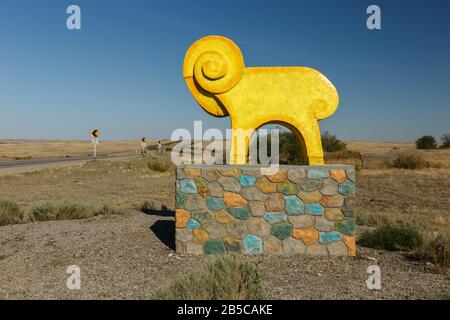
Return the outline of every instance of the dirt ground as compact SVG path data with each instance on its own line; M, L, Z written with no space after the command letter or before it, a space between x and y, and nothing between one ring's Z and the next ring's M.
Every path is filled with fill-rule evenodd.
M167 232L174 229L174 220L170 213L164 212L149 215L136 211L131 211L122 215L112 216L103 216L82 220L43 222L2 227L0 234L0 244L2 248L0 259L0 298L7 299L22 298L33 299L148 299L154 290L166 285L167 281L197 268L205 263L207 258L185 255L175 255L173 251L173 235ZM410 261L398 254L362 248L358 248L359 253L357 258L293 256L289 257L269 256L251 259L258 263L264 285L270 299L419 299L449 297L450 292L449 279L442 275L434 273L426 263ZM368 277L367 267L375 263L381 267L382 291L368 290L365 282ZM81 267L81 290L68 290L66 286L67 275L66 270L71 264Z
M146 200L159 202L174 210L174 171L155 172L148 169L148 160L135 159L126 161L94 161L81 165L47 169L29 173L18 173L0 176L0 198L13 200L26 209L41 203L72 202L86 204L106 204L118 206L126 213L115 216L103 216L81 220L40 222L0 227L0 299L21 298L37 299L58 298L68 299L89 298L148 298L155 289L165 285L175 276L203 265L207 258L173 254L173 211L157 212L150 216L137 210ZM450 278L437 273L433 265L424 261L413 261L398 253L358 248L358 256L354 258L309 257L305 256L249 258L258 262L269 297L275 299L344 299L406 299L450 297ZM357 178L357 197L358 211L387 216L400 215L401 219L420 216L433 229L436 223L448 222L450 218L450 168L433 168L417 170L386 169L375 165L394 158L399 151L422 152L413 149L413 144L397 144L375 143L372 147L366 142L350 142L349 147L359 149L368 167L359 172ZM367 267L373 264L380 265L382 274L382 291L369 291L365 284ZM80 266L82 271L82 288L79 292L66 289L67 267L73 264ZM427 160L438 160L450 166L448 150L434 150L424 153ZM170 154L159 156L152 152L151 161L168 161Z

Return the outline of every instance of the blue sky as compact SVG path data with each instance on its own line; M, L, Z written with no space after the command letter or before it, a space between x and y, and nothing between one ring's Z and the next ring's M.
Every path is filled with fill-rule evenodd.
M173 129L180 128L192 129L194 120L204 120L204 128L229 128L229 118L213 118L199 107L189 93L182 78L182 65L185 52L191 43L204 35L217 34L229 37L240 46L247 66L291 65L308 66L318 69L332 81L340 92L340 106L334 115L320 123L322 132L328 129L343 139L372 140L413 140L424 133L438 137L450 130L450 46L449 1L368 1L358 0L336 1L268 1L258 0L224 1L119 1L45 0L39 1L1 0L0 8L0 138L88 139L90 128L101 129L103 139L135 139L143 135L153 138L169 137ZM382 15L382 30L369 31L366 27L366 8L371 4L380 5ZM81 7L82 30L69 31L66 27L66 7L74 3Z

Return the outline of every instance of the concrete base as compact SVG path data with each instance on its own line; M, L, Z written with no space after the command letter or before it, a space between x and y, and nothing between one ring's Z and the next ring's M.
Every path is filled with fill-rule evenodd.
M252 255L263 254L281 254L285 255L300 254L323 255L355 255L355 221L353 216L355 204L355 171L353 166L341 165L307 166L281 166L276 174L266 175L261 173L262 166L248 165L183 165L176 168L176 252L202 255L232 252Z

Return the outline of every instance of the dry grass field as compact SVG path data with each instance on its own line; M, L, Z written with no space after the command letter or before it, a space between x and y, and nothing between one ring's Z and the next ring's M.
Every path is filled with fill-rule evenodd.
M0 140L0 161L6 161L28 159L63 157L67 157L86 156L92 154L92 146L90 141L74 141L22 140ZM140 149L140 141L106 141L101 140L97 148L98 155L106 155L130 153ZM148 145L155 144L155 142L149 142Z
M170 163L170 154L160 155L151 150L150 158L124 161L93 161L80 165L41 170L29 173L16 173L0 176L0 199L13 200L26 212L39 205L69 203L115 206L124 213L120 215L94 217L80 220L33 222L14 225L0 226L0 298L145 298L174 276L196 268L205 258L174 255L171 231L174 223L171 212L174 208L174 170L155 167L154 163ZM448 236L450 229L450 150L416 151L411 143L352 142L347 143L348 148L361 152L363 163L357 177L358 223L362 231L389 224L401 224L415 227L428 238L438 235ZM263 257L258 261L269 297L274 299L287 298L317 298L322 299L345 298L369 299L386 298L450 298L450 281L445 270L439 268L430 260L413 260L400 253L359 247L357 258ZM65 266L79 263L86 271L85 289L78 294L65 289ZM83 152L86 142L73 142L74 149L65 149L54 142L38 147L35 141L32 157L62 156ZM402 152L418 154L431 164L427 168L411 170L393 168L390 164ZM381 266L385 276L383 291L376 292L365 289L366 267L374 262ZM134 151L139 145L133 142L110 142L111 152ZM0 144L0 155L21 155L21 150L14 150L14 144ZM161 211L141 210L145 201L152 201L168 208ZM277 272L291 269L305 271L296 276L291 272ZM321 283L322 290L315 289L310 283ZM48 152L43 150L50 145L58 151ZM296 283L284 281L288 278L298 278Z

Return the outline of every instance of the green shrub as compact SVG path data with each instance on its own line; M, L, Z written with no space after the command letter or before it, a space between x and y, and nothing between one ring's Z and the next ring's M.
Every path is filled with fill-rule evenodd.
M153 297L153 299L164 300L258 300L266 298L265 291L262 285L257 266L255 264L236 257L225 256L220 258L216 258L209 262L207 266L175 280L166 288L158 290Z
M416 154L402 153L398 155L398 156L393 162L392 166L396 168L405 169L419 169L429 167L429 166L428 162L424 161L421 156L420 156Z
M20 223L23 222L24 218L25 217L24 212L18 205L18 204L12 201L6 200L0 200L0 225L4 225Z
M442 143L441 147L444 148L450 148L450 133L449 133L442 135L441 139Z
M325 131L322 135L321 137L323 150L327 152L333 152L342 151L346 150L346 144L337 139L336 136L331 134L327 131Z
M37 221L60 220L81 219L95 216L100 215L105 215L118 214L122 212L117 209L107 205L105 205L99 208L77 204L69 203L65 203L57 205L48 203L46 204L36 206L31 209L31 214L33 218Z
M419 138L415 141L417 150L418 149L434 149L438 146L434 137L429 135L426 135Z
M362 246L378 249L389 250L387 251L406 250L414 250L420 248L423 242L422 237L418 231L412 227L385 226L377 228L373 231L367 231L363 233L358 242Z
M450 267L450 234L445 231L444 232L438 233L430 239L426 239L422 245L417 252L417 257L428 260L434 263L439 268L442 273L449 273Z
M157 172L165 172L172 168L172 165L169 163L158 161L154 161L156 162L148 162L148 165L147 165L150 170Z

